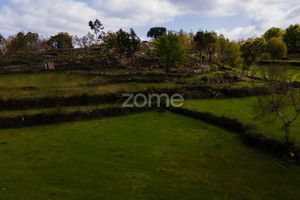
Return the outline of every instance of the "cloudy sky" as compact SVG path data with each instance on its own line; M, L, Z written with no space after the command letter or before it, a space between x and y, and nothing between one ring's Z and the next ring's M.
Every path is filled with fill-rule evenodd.
M88 21L98 18L104 25L106 30L117 30L120 28L127 30L132 27L142 39L146 38L146 34L149 29L154 26L163 26L171 30L178 30L182 29L186 31L213 30L223 34L227 37L234 40L251 37L260 36L269 28L274 26L283 28L287 28L291 24L300 23L300 4L299 0L0 0L0 33L6 36L15 34L20 31L25 31L37 32L41 35L48 37L59 32L68 32L72 35L85 35L89 30Z

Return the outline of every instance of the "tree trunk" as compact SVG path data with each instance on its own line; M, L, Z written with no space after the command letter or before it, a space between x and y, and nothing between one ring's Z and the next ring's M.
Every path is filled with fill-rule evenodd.
M200 59L202 65L203 63L202 52L201 54L200 52Z
M133 54L131 57L132 62L132 66L135 67L135 58Z
M106 60L107 60L108 67L110 67L110 64L108 56L106 56Z
M289 141L289 125L287 124L285 124L285 138L287 144Z

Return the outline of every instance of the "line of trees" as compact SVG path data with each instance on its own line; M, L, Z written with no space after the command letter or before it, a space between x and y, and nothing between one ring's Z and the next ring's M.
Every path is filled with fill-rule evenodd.
M215 64L221 67L227 66L228 67L242 69L243 72L256 64L259 60L266 59L272 60L285 58L288 52L296 52L300 51L300 28L299 24L295 24L284 30L274 27L266 31L262 37L256 38L249 38L248 40L239 42L231 41L223 36L213 31L199 31L195 34L191 33L187 33L182 30L178 32L173 31L169 31L164 27L153 27L148 31L147 36L152 39L149 45L153 50L153 55L159 58L162 64L168 68L184 65L188 59L192 55L193 59L200 63L206 62L211 64ZM104 27L101 21L97 19L93 21L89 21L88 25L93 33L89 32L84 37L71 36L67 33L62 32L47 39L41 39L37 33L30 32L26 33L21 32L6 39L0 34L0 56L38 51L43 51L50 48L59 49L78 47L82 48L86 48L94 45L101 46L102 55L108 57L118 54L120 59L123 56L131 59L132 65L135 65L136 60L135 55L140 49L141 41L132 28L128 33L121 29L116 32L104 32ZM169 49L168 45L173 46Z

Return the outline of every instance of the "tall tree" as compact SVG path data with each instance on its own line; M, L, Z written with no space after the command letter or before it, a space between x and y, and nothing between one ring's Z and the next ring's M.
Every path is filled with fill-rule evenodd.
M5 43L4 45L5 39L4 37L1 33L0 35L0 53L4 51Z
M102 54L106 57L108 66L110 66L110 61L109 61L112 54L114 54L118 48L117 35L115 32L108 32L103 38L103 45L101 49L102 50Z
M216 58L218 64L221 65L227 64L226 63L226 62L229 57L229 45L230 41L223 36L225 35L220 35L217 40L217 55L218 53L217 60Z
M242 69L243 65L243 61L242 54L240 50L240 46L236 43L233 40L231 43L230 41L228 45L227 54L226 52L227 57L224 62L233 68L240 69Z
M188 54L188 51L192 49L192 44L193 46L192 42L194 42L190 40L190 38L189 34L185 32L181 29L177 34L178 38L180 43L186 51Z
M212 56L216 49L217 39L217 34L214 32L202 31L198 31L195 36L194 39L195 42L201 59L201 63L203 62L202 58L204 53L208 56L209 60L210 63L211 61Z
M65 33L61 32L56 35L51 37L48 41L49 42L47 42L50 47L57 48L73 48L72 41L72 37L67 33Z
M0 32L0 44L4 43L5 38L4 37Z
M287 53L287 47L285 43L279 38L272 38L268 41L267 50L268 52L271 56L273 62L274 60L275 59L281 59L285 57L286 57Z
M158 38L158 39L154 40L155 48L155 52L156 54L160 59L161 64L165 67L167 72L172 68L175 67L179 67L186 63L186 53L179 40L177 35L171 32L168 33L163 35Z
M97 19L93 22L94 21L89 21L89 25L92 31L93 29L95 36L96 45L100 42L104 35L105 35L104 28L103 24Z
M272 38L276 37L281 38L284 34L284 30L283 30L279 28L273 27L269 29L264 33L263 37L264 37L267 41L271 39Z
M75 45L79 46L81 48L85 48L90 46L95 42L95 38L94 35L89 32L86 35L81 38L80 38L77 36L76 36L73 38Z
M261 55L266 51L267 43L265 39L263 38L256 38L255 40L251 39L250 39L243 44L241 45L241 49L243 60L244 58L244 63L242 73L243 74L245 70L249 68L249 67L257 62Z
M296 52L300 51L300 25L298 24L294 24L296 25L290 25L286 30L284 35L283 36L283 40L286 44L289 52Z
M140 44L140 40L132 28L131 28L129 33L126 32L121 29L116 33L117 35L116 39L117 41L119 52L121 55L123 54L132 59L132 64L134 67L135 63L135 53L139 50Z
M165 34L167 30L165 27L153 27L152 29L151 27L147 34L147 38L148 37L156 39L161 36Z

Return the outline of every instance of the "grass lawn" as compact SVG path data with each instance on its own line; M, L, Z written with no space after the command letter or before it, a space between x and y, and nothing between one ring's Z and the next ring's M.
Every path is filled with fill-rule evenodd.
M256 119L255 111L253 108L253 106L256 101L256 97L251 97L249 98L237 98L219 99L197 100L188 100L184 102L184 107L190 109L202 112L210 112L220 116L224 115L229 117L238 119L244 123L248 124L250 123L256 125L259 131L271 137L279 139L283 139L284 134L284 130L282 129L283 123L279 117L270 122L261 121ZM292 125L291 130L290 128L291 134L291 139L296 141L296 145L300 148L300 116Z
M16 129L0 130L0 199L6 200L15 199L22 200L73 199L151 199L207 199L259 199L296 200L300 199L299 185L300 181L300 166L283 166L278 159L268 154L260 152L242 143L239 137L235 134L206 123L187 117L170 113L162 113L150 112L123 117L108 118L100 120L86 121Z
M299 81L300 83L300 66L290 66L289 68L290 72L294 74L293 79L295 81Z

